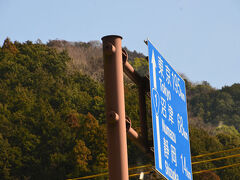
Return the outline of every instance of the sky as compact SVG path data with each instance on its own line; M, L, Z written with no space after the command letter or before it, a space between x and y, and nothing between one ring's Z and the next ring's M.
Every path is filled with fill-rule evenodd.
M229 86L235 83L240 83L240 0L120 0L47 0L0 0L0 45L8 37L13 41L24 42L28 40L35 42L38 39L45 43L51 40L58 39L70 41L80 41L87 42L93 40L101 41L101 37L113 34L123 36L122 44L131 50L135 50L144 54L147 56L147 47L143 42L148 38L156 47L163 56L174 68L178 72L183 74L191 81L195 83L201 83L203 80L209 82L212 87L219 89L226 85Z

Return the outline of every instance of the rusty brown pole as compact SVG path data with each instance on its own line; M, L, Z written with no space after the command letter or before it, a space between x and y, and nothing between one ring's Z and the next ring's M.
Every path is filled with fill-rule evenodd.
M124 49L123 52L123 69L126 75L138 86L139 98L139 108L140 116L141 128L141 132L143 140L143 143L146 149L148 148L148 137L147 124L146 105L146 97L145 99L146 91L146 85L148 85L145 77L141 77L128 62L128 55L126 51Z
M150 84L147 84L148 80L146 77L141 77L128 62L128 55L126 51L124 49L123 51L123 69L126 75L138 86L139 100L139 109L140 115L141 129L141 133L143 142L142 142L146 150L148 147L148 136L147 123L146 104L146 86Z
M154 156L153 152L149 149L151 148L146 147L144 143L144 139L138 135L138 134L131 126L131 122L130 118L126 117L126 124L127 134L128 136L137 147L150 158L152 159Z
M122 37L114 35L109 36L102 37L103 45L104 69L105 100L106 102L107 131L108 145L108 156L109 178L111 180L128 180L128 167L127 144L126 128L125 115L124 92L123 74L122 55L122 47L121 43Z

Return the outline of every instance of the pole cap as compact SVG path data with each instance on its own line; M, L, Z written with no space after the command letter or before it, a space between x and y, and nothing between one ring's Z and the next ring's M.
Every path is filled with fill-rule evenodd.
M105 35L107 36L104 36L100 39L103 41L105 40L103 39L112 38L118 38L123 39L121 36L117 35Z

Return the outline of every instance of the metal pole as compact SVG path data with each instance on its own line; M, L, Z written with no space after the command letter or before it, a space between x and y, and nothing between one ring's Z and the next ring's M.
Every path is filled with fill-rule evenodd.
M123 59L123 69L125 74L138 86L141 84L142 78L134 69L128 61L128 55L126 51L126 50L123 49L123 55L122 53Z
M148 129L147 122L146 105L146 100L145 93L146 95L144 83L142 83L142 85L138 88L139 90L138 89L139 95L139 109L140 115L141 131L143 139L143 142L146 148L148 148Z
M128 168L127 145L126 128L125 115L124 92L123 76L122 53L122 47L121 43L122 37L113 35L111 36L106 36L102 38L103 44L104 70L105 97L106 105L107 128L108 146L108 155L109 177L110 180L128 180Z
M126 51L124 49L123 52L123 69L126 75L138 86L139 100L139 110L140 114L141 130L142 137L145 148L146 150L148 147L148 132L147 123L146 104L146 96L145 98L146 92L146 86L148 86L149 85L147 77L141 77L128 62L128 55Z
M126 124L127 134L130 139L137 147L149 157L152 159L154 156L153 152L149 149L151 148L146 147L144 143L144 139L138 135L138 134L131 126L131 122L130 118L126 117Z

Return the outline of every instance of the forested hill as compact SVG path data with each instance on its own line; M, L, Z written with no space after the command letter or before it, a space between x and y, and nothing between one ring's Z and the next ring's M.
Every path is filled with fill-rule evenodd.
M101 44L96 41L86 43L82 42L71 42L55 40L42 44L39 40L36 44L29 41L24 43L12 42L7 38L0 49L0 179L64 179L84 176L107 171L106 134L104 107L104 98L102 56ZM191 150L192 156L212 152L240 147L240 83L217 90L213 88L206 82L195 84L186 79L190 130ZM139 131L138 110L138 96L136 86L126 78L125 88L126 114L132 119L133 127ZM240 166L194 175L194 179L240 179ZM142 153L128 140L129 167L153 162L147 157L143 157ZM130 63L143 75L147 74L148 64L142 53L128 51ZM193 171L218 167L237 163L240 159L236 157L207 163L193 165ZM150 107L148 99L148 121L151 126ZM207 160L209 156L204 158L192 161ZM213 157L229 155L225 153ZM106 179L105 176L98 179ZM139 172L136 170L129 173ZM148 133L151 134L151 127Z

